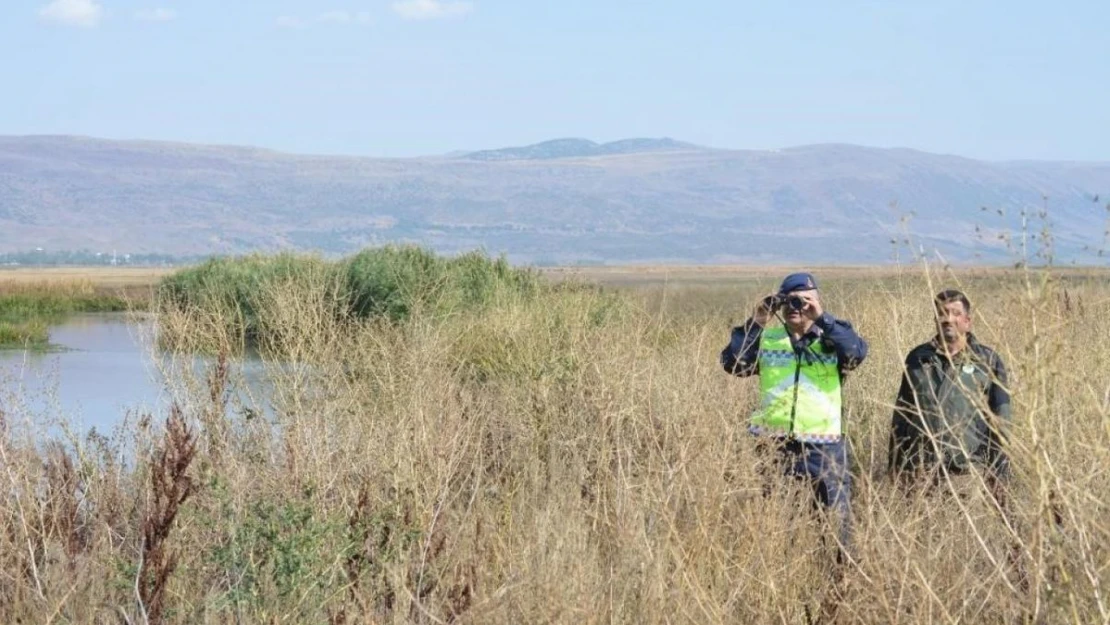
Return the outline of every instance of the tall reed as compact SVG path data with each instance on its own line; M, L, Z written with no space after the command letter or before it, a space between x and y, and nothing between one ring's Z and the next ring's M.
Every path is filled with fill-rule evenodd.
M163 545L175 555L171 574L153 579L165 622L662 623L666 622L803 623L808 618L840 623L1110 623L1110 509L1110 384L1100 372L1110 355L1110 289L1101 271L1024 270L966 271L906 267L871 277L820 275L828 310L853 322L873 346L868 361L846 381L847 424L854 457L857 558L838 578L830 574L820 521L797 486L776 481L766 497L744 421L757 400L754 381L728 377L716 361L730 328L781 275L728 286L670 284L631 295L577 286L497 289L477 307L442 289L398 315L362 317L351 305L350 277L320 262L311 278L279 271L251 296L253 323L266 330L260 353L275 393L252 406L229 407L225 390L242 384L232 372L175 367L171 394L197 443L184 470L166 473L162 445L182 436L153 417L127 422L113 435L74 436L47 450L18 414L6 414L0 451L5 483L0 508L0 621L140 621L156 598L148 575L151 518L167 528ZM1015 465L1011 516L999 515L979 480L963 484L957 494L906 498L885 476L890 417L905 352L932 336L931 296L943 286L962 286L975 303L975 332L1004 357L1011 371L1016 423L1010 450ZM163 309L161 323L189 339L180 346L238 346L242 312L193 305ZM175 510L149 504L152 487L182 482Z

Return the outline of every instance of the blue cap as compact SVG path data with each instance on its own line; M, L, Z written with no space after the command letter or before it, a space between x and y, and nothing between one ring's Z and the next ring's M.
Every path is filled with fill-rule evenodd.
M816 289L817 285L816 281L810 273L795 273L787 276L783 281L779 289L780 294L787 294L795 291Z

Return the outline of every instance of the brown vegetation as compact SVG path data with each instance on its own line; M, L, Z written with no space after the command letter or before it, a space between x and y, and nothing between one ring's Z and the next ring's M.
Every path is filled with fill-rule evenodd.
M506 299L479 313L429 317L416 313L404 323L364 322L322 313L334 292L327 284L298 283L272 293L266 322L281 338L283 359L269 360L274 421L262 407L229 404L224 389L239 384L233 368L194 373L187 342L175 367L173 397L179 407L163 432L149 418L107 437L70 438L43 452L44 433L25 430L18 415L7 414L1 437L0 622L142 622L143 614L169 622L524 623L802 623L822 615L825 623L1110 623L1110 509L1110 387L1102 371L1110 353L1110 289L1103 274L937 272L905 269L865 277L819 275L830 312L851 319L873 346L869 360L847 381L847 419L854 455L858 558L835 584L821 553L820 527L797 490L785 484L764 498L744 422L755 400L754 382L729 378L716 362L730 328L781 275L753 275L749 282L649 284L619 298L587 289L562 289L525 300ZM1011 449L1016 469L1009 522L999 514L980 479L929 496L903 497L884 475L890 413L904 353L930 336L931 294L953 284L966 288L976 306L976 332L1003 355L1012 371L1016 427ZM204 335L221 324L184 312L160 320L201 345L235 343L237 337Z
M0 294L23 293L30 291L60 290L71 293L121 297L130 301L148 302L153 288L160 279L171 273L172 269L139 267L31 267L27 268L0 268Z

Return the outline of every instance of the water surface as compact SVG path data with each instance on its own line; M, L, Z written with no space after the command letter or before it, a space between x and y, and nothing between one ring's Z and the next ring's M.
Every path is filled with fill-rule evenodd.
M38 427L52 428L63 422L73 424L79 433L95 428L106 434L128 414L136 415L148 412L160 420L164 417L172 396L156 359L160 358L150 346L153 336L153 322L150 318L139 319L120 313L76 315L50 329L50 342L62 349L55 351L0 350L0 408L9 422L20 421ZM236 363L236 372L242 374L248 386L258 390L263 378L261 363L254 358ZM196 358L193 363L198 371L209 360Z

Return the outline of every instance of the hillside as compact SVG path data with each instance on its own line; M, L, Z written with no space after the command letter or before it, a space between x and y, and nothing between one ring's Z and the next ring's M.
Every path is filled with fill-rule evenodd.
M186 254L228 253L295 248L337 253L392 241L417 242L447 253L480 247L520 262L552 263L601 262L858 263L891 261L897 249L891 242L909 231L926 250L937 249L953 260L1004 262L1014 256L1000 236L1018 231L1022 209L1034 215L1047 205L1060 261L1099 262L1095 251L1104 244L1110 189L1110 163L1022 162L993 163L907 150L821 144L767 152L710 149L666 139L635 139L603 144L577 139L440 157L396 159L293 155L252 148L38 136L0 138L0 252L43 248ZM1039 218L1027 227L1040 230Z

